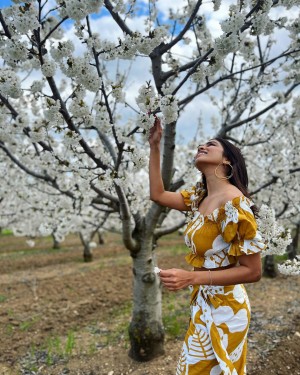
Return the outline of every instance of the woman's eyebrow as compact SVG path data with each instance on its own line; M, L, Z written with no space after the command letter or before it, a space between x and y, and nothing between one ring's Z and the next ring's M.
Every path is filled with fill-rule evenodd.
M218 142L214 140L210 140L212 141L209 141L204 144L203 144L198 145L197 149L198 148L205 145L212 144L216 145L217 143Z

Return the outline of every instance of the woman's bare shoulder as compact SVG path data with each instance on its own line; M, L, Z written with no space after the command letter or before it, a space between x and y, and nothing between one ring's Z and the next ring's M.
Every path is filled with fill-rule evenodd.
M232 185L230 185L224 192L224 194L222 198L223 200L228 201L240 196L243 196L243 192L236 187Z

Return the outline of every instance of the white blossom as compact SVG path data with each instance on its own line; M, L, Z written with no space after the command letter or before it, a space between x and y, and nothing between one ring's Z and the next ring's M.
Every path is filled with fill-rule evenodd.
M243 25L245 20L244 17L244 15L238 12L234 12L230 18L225 21L224 20L221 24L221 27L224 33L238 32Z
M69 57L67 56L72 56L72 52L73 53L75 48L73 43L71 40L67 40L65 41L59 41L57 45L51 49L51 55L53 59L57 61L61 61L63 59Z
M300 257L298 256L292 260L288 260L283 263L278 265L278 268L279 272L285 275L291 275L295 276L296 275L300 275Z
M54 61L50 60L45 60L41 67L41 71L45 77L51 77L55 75L56 67L56 65Z
M9 96L13 98L18 98L22 95L21 84L20 80L18 76L14 71L10 69L3 68L1 69L0 70L0 92L4 97Z
M155 119L155 117L151 114L149 115L144 113L140 113L138 116L137 120L138 126L142 128L143 129L148 130L153 126Z
M28 52L26 43L23 42L18 38L14 36L12 38L7 40L6 42L5 55L8 59L9 61L12 60L15 62L19 60L20 61L26 61L28 57Z
M42 80L36 80L34 81L33 81L30 88L33 94L34 93L41 92L45 84L46 83Z
M215 49L217 53L221 56L225 56L231 52L234 52L238 50L239 44L239 40L237 35L235 34L232 34L228 35L223 35L215 40Z
M292 241L289 231L284 229L281 225L279 225L275 218L275 213L274 209L267 206L268 205L263 204L260 208L258 222L258 226L264 240L267 245L267 249L263 252L263 256L273 254L281 255L285 253L287 247Z
M69 109L73 116L78 117L82 117L80 118L86 117L88 116L90 112L89 108L86 104L81 98L75 97L74 98L69 105Z
M79 21L83 19L88 13L87 7L85 2L81 0L69 0L65 2L66 13L67 13L69 17L77 21Z
M37 10L35 6L29 2L22 5L13 5L9 7L3 8L2 11L4 18L6 22L10 27L11 31L15 30L19 33L26 33L30 31L39 27L39 23L37 18L38 16Z
M167 95L161 98L161 110L163 114L165 123L169 124L176 121L178 117L178 101L174 96L170 95Z

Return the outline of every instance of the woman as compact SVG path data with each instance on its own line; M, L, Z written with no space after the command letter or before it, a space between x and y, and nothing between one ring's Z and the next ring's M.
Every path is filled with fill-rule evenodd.
M191 252L186 256L187 263L193 266L193 271L178 269L160 270L159 275L164 286L171 291L175 291L190 286L192 290L191 299L191 317L175 375L185 374L192 375L246 375L247 334L250 320L250 306L243 283L257 282L261 277L261 265L260 252L266 248L258 231L254 215L258 211L250 200L247 189L248 179L245 163L239 149L226 140L217 137L198 147L194 160L196 168L202 173L202 183L197 185L189 191L169 192L164 190L160 169L160 143L162 132L160 121L157 118L149 136L150 150L150 198L158 204L182 211L191 211L191 218L185 231L185 241Z

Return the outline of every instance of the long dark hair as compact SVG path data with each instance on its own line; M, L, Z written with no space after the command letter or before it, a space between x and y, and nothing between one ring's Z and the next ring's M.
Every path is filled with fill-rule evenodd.
M248 190L248 175L245 160L239 148L237 147L227 140L219 137L213 138L218 141L223 147L223 155L229 160L232 167L228 166L227 169L227 176L232 175L229 179L230 183L238 188L247 198L251 199L250 194ZM259 211L257 206L253 205L251 208L255 216L258 216L258 211ZM202 181L204 185L205 190L207 190L206 179L203 173Z

